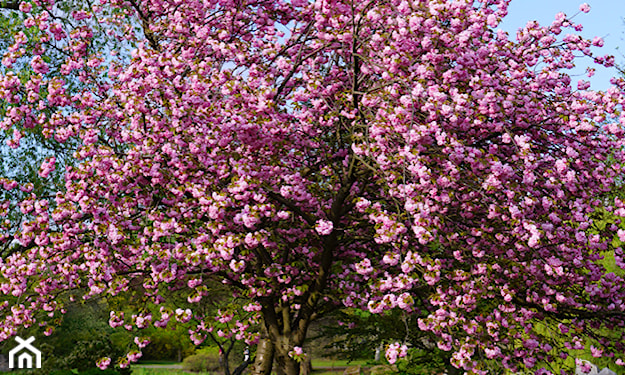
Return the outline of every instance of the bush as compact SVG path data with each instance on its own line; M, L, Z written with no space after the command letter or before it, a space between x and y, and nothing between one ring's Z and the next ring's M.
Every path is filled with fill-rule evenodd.
M79 372L79 375L119 375L119 372L113 369L109 369L101 370L98 368L92 368L87 370Z
M141 360L169 360L182 361L182 358L194 354L195 348L189 337L188 331L179 324L175 329L149 328L145 330L145 336L150 337L150 342L142 351L143 355Z
M117 370L111 369L100 370L99 368L92 368L87 370L79 372L79 375L119 375L121 374Z
M124 354L127 349L126 347L115 347L111 340L111 336L116 333L107 323L108 316L107 307L103 301L90 300L83 303L69 303L61 324L50 337L42 337L39 346L45 359L44 367L40 373L48 375L52 369L59 370L76 370L79 375L91 369L99 371L98 375L110 375L96 368L96 362L99 358L106 357L116 358ZM129 336L126 332L122 334ZM118 370L115 374L121 373ZM58 373L62 375L67 373Z
M50 375L76 375L70 370L65 369L63 370L54 370L50 372Z
M184 359L182 365L184 370L194 372L216 371L220 369L219 354L214 352L206 351L199 351L198 353L187 357Z
M396 366L390 365L379 365L372 367L370 370L370 375L393 375L398 373L398 370Z
M59 367L70 369L77 369L81 374L85 371L93 369L99 371L103 371L95 367L95 364L98 359L110 355L113 351L110 340L102 334L98 336L96 332L92 340L84 340L78 341L73 345L72 350L68 353L59 361L62 366Z

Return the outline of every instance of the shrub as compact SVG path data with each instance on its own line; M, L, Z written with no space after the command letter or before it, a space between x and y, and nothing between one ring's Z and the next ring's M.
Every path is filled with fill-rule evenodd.
M155 328L150 328L145 331L145 335L150 338L150 343L142 351L143 355L142 360L171 360L180 361L185 357L194 354L195 348L189 337L188 332L181 326L177 326L175 330Z
M70 370L65 369L61 370L54 370L50 372L50 375L76 375Z
M372 367L370 370L370 375L393 375L398 373L398 370L396 366L388 365L379 365Z
M90 368L90 369L83 371L79 372L79 375L120 375L120 372L114 369L108 369L102 370L98 368Z
M73 346L72 350L68 353L59 361L62 367L70 369L77 369L81 374L85 371L93 369L100 371L99 369L95 368L95 364L98 359L111 354L113 350L110 340L102 334L98 336L95 332L93 339L77 341Z
M183 361L182 365L184 370L189 371L195 372L212 371L216 371L220 369L219 354L217 353L206 351L200 351L193 355L186 357Z

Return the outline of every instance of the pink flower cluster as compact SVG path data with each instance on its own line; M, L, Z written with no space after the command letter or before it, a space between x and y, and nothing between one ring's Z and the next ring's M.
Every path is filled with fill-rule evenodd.
M407 346L403 344L397 343L392 343L387 347L385 355L389 363L394 364L398 359L406 356L407 354Z
M315 229L319 234L324 235L328 235L332 232L333 228L333 224L331 221L323 220L319 220L316 224Z

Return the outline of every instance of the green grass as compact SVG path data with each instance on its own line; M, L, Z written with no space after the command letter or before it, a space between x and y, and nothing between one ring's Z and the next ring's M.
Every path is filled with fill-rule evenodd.
M144 361L141 361L136 364L140 366L143 365L176 365L181 364L180 362L169 360L148 360Z
M337 375L337 374L341 375L343 374L343 370L337 370L333 371L325 370L314 370L313 368L313 374L316 375ZM274 375L273 373L272 375Z
M336 360L316 359L312 359L312 365L313 369L320 367L347 367L354 366L363 365L363 366L368 364L368 360L356 360L352 361L344 360Z
M164 374L173 375L191 375L189 374L198 375L216 375L206 372L194 373L186 372L182 370L170 369L141 368L134 367L131 375L166 375ZM313 370L313 375L331 375L342 374L344 371L337 371L317 370ZM275 371L273 374L275 375Z
M187 375L191 374L196 375L215 375L208 372L190 373L179 369L163 368L150 368L140 367L143 365L177 365L181 363L173 361L143 361L133 366L132 375ZM335 367L340 368L361 365L367 365L367 360L350 361L344 360L331 360L319 359L317 360L313 360L312 363L314 375L331 375L342 374L343 370L332 371L328 370L314 370L316 368L330 368Z
M173 375L188 375L191 373L181 370L165 368L161 369L155 368L148 368L134 367L131 375L166 375L164 374ZM199 373L192 373L195 375L212 375L207 372L201 372Z

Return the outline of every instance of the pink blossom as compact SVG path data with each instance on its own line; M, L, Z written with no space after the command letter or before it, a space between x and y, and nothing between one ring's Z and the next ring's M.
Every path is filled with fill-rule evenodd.
M367 275L374 271L374 270L369 259L365 259L355 265L355 268L356 272L362 275Z
M134 338L134 342L139 348L143 348L146 346L150 343L150 340L146 338L142 338L136 337Z
M407 354L407 346L396 342L391 344L387 347L386 352L385 354L386 358L390 364L394 364L397 360L397 359L405 357Z
M414 304L414 300L410 294L408 293L402 293L397 299L397 306L402 309L405 310L409 310L412 306Z
M136 362L142 357L142 353L138 351L132 351L126 355L127 358L130 363Z
M579 80L577 86L579 90L585 90L589 88L590 86L590 82L588 81L583 80Z
M500 348L499 347L496 347L492 348L487 348L483 349L485 350L486 357L490 359L496 358L501 352Z
M106 357L99 359L97 362L97 367L103 370L107 369L111 362L111 358L107 357Z
M302 361L307 357L303 350L303 348L298 346L294 346L292 350L290 350L288 354L289 356L297 361Z
M19 5L19 9L21 12L28 13L32 10L32 5L30 2L26 1L22 1Z
M32 58L30 65L36 73L40 73L44 74L48 72L49 70L48 64L44 62L41 56L38 55Z
M331 221L323 220L318 220L316 224L315 229L319 234L324 235L328 235L332 232L333 228L333 224Z
M601 47L604 45L604 42L602 38L597 36L592 41L592 43L594 46Z

